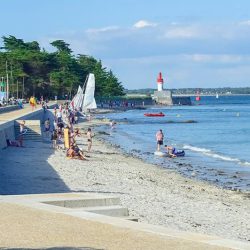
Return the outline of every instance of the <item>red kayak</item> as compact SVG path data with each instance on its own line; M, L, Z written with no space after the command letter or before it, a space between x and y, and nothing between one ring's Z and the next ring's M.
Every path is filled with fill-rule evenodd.
M166 115L162 113L145 113L144 116L151 117L163 117Z

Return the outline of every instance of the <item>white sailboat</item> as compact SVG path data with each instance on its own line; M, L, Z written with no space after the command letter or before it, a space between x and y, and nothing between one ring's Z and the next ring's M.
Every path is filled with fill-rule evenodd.
M96 109L97 107L96 102L94 97L95 87L95 78L94 74L90 73L88 76L88 79L86 85L83 101L82 106L82 110L84 111L92 109Z
M85 86L85 92L79 85L77 93L72 100L70 104L71 109L73 110L82 111L86 111L92 109L96 109L97 107L96 102L94 97L95 87L95 78L94 74L90 73L87 77L87 78Z
M79 85L77 93L74 97L70 103L70 106L72 110L76 110L78 111L82 108L83 98L84 97L83 92L83 90Z
M219 97L218 93L216 93L216 99L220 98Z

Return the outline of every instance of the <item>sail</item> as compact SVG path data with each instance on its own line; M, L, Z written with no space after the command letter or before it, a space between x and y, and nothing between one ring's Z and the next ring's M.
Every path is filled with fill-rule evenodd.
M96 102L94 97L95 87L95 78L94 74L90 73L88 77L87 84L86 82L86 87L84 97L82 108L83 110L92 109L96 109L97 107Z
M83 99L83 91L81 87L79 85L77 93L72 100L70 104L70 107L74 110L78 110L82 107Z

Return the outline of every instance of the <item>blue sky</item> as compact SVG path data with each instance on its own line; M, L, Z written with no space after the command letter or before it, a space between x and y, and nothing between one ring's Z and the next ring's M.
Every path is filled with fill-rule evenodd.
M250 86L250 0L212 0L208 1L190 0L178 0L172 1L162 0L56 0L0 0L1 14L0 36L13 35L26 41L37 40L43 48L51 52L50 42L58 39L62 39L69 43L75 54L88 54L102 60L104 66L111 69L121 81L127 89L145 88L156 88L156 78L159 71L163 73L165 88L206 87L239 87Z

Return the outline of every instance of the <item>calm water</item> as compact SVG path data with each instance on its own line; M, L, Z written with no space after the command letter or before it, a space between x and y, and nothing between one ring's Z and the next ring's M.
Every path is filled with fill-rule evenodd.
M104 138L119 146L127 152L141 158L146 161L160 165L163 167L174 169L184 175L208 181L227 188L234 188L246 190L250 190L250 96L222 96L217 99L214 97L202 97L199 106L193 98L193 106L160 107L155 107L145 110L134 110L121 113L112 114L105 116L120 122L113 131L108 127L104 127L110 135ZM165 135L165 139L164 144L170 144L179 149L184 149L186 153L185 157L174 159L153 156L156 149L155 134L161 128ZM163 117L145 117L143 114L148 112L162 112L167 116ZM191 120L197 123L186 123Z

